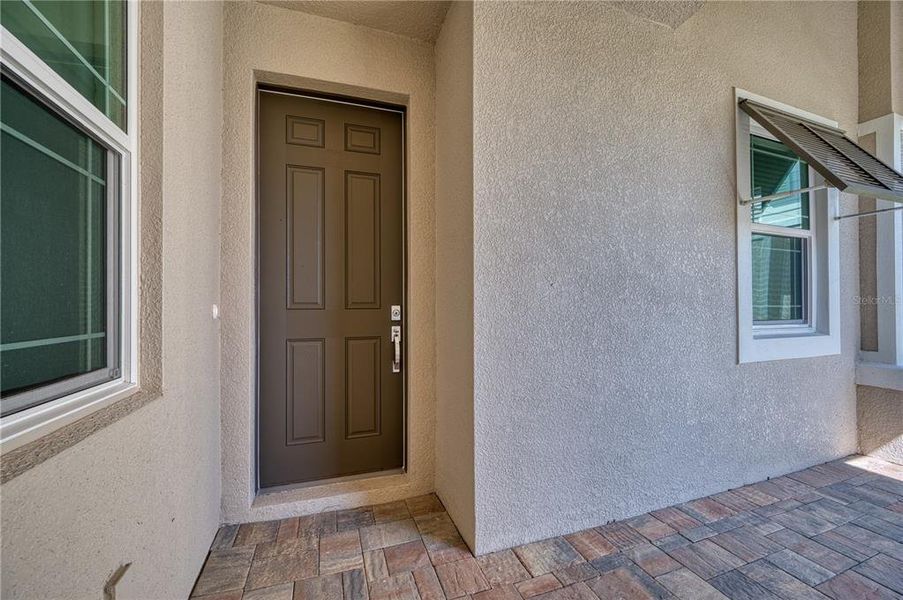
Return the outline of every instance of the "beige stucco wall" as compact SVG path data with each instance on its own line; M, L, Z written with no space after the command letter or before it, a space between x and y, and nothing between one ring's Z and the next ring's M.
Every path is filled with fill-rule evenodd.
M220 3L142 4L142 128L141 156L143 207L154 207L152 214L142 212L142 249L156 249L162 237L163 254L162 305L145 291L157 284L142 279L142 299L154 302L156 315L146 324L163 322L163 395L2 485L2 595L4 599L90 600L101 598L104 583L121 564L132 563L117 588L117 599L172 599L187 598L220 520L218 325L210 317L210 306L218 301L221 108L222 12ZM159 351L145 366L156 380ZM159 270L149 268L143 275L156 279Z
M859 63L859 111L860 123L892 113L903 114L903 3L898 1L876 0L866 0L858 3Z
M895 1L891 3L891 27L890 52L891 68L892 104L893 112L903 115L903 2Z
M474 12L474 365L476 473L476 548L483 552L595 525L843 456L857 450L854 362L858 344L858 312L851 299L858 287L856 223L841 224L841 356L737 365L734 86L834 119L851 131L857 124L857 11L855 3L708 2L675 31L601 3L477 3Z
M473 395L473 52L473 12L471 3L455 2L450 8L436 43L436 375L436 490L467 542L474 545Z
M858 30L859 42L858 46L859 68L859 122L865 122L892 112L893 104L892 55L903 50L894 51L892 45L893 35L896 24L892 23L891 14L893 2L883 1L868 0L858 3Z
M887 389L865 386L857 386L858 400L858 409L857 413L860 442L860 451L864 454L872 455L903 466L903 392Z
M225 4L223 175L222 237L222 458L224 519L228 522L255 520L400 499L433 490L435 365L434 312L435 281L434 180L434 81L432 45L388 33L273 6L249 2ZM405 104L407 108L407 270L408 279L407 318L407 472L402 475L374 478L271 494L255 499L254 428L255 345L254 304L254 93L256 79L301 89L310 89Z

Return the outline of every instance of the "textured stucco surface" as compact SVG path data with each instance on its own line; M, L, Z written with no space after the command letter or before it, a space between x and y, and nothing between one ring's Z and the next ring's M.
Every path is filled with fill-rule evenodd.
M903 114L903 2L895 1L891 3L891 25L892 29L890 42L891 48L891 70L892 92L893 96L892 103L893 112L899 114Z
M892 42L891 2L867 0L858 3L858 28L859 42L858 46L859 68L859 122L865 122L892 112L892 99L893 83L891 77L892 67L891 56L893 51Z
M674 29L678 27L700 9L705 0L621 0L611 3L612 6L641 17L648 20Z
M265 3L284 8L302 11L321 16L394 33L426 41L434 41L437 37L450 2L434 0L344 0L340 2L316 0L261 0Z
M227 3L225 9L224 105L222 241L222 459L224 520L230 522L256 520L389 501L433 490L435 382L434 297L435 232L434 227L434 81L432 44L309 14L257 3ZM407 104L407 273L408 277L407 320L407 472L402 475L380 477L269 494L255 500L254 449L255 429L254 196L254 92L256 79L302 89L318 90Z
M485 552L621 518L849 454L857 449L854 361L858 343L858 315L851 299L858 286L856 224L841 225L842 356L737 365L735 264L734 85L836 120L849 130L857 124L857 9L854 3L708 3L674 31L598 3L485 3L474 7L474 345L476 550Z
M903 3L896 1L876 0L868 0L858 3L859 63L859 118L861 123L880 117L892 112L903 114Z
M474 547L473 391L473 39L473 9L470 3L454 2L449 11L436 44L436 405L436 490L465 539Z
M162 312L143 322L142 357L145 341L160 342L151 325L163 322L163 395L2 485L2 598L78 600L101 598L104 584L120 563L132 563L117 588L117 599L174 599L188 596L220 518L218 331L208 312L218 296L219 177L221 128L221 3L142 4L142 15L142 252L163 247ZM159 269L142 261L142 302L152 302L152 311L160 311L160 298L146 295L159 283ZM161 380L152 360L147 364L152 386Z
M903 466L903 392L894 390L865 386L857 386L858 402L858 422L861 453L872 455Z

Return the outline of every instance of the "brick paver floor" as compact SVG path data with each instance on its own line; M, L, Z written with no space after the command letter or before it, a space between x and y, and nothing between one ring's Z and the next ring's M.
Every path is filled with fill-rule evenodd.
M473 557L438 499L433 495L368 507L275 521L223 526L217 534L191 597L200 600L467 600L750 599L903 599L903 467L862 456L851 457L624 520L478 557Z

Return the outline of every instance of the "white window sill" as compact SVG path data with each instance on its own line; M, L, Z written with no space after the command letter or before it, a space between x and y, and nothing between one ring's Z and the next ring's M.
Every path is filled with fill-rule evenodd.
M46 435L62 427L99 410L138 391L137 384L119 379L4 417L0 421L0 452L5 453Z
M899 391L903 391L903 366L878 363L858 363L856 367L856 384L861 385Z
M745 363L836 355L841 353L839 334L832 335L812 333L800 335L779 335L769 336L762 334L751 335L741 336L740 344L739 363Z

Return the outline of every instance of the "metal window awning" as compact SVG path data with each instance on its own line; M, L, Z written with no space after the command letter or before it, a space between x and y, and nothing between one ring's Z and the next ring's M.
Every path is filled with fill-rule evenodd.
M859 217L903 208L903 176L844 135L842 130L804 119L744 99L739 102L740 108L819 173L826 180L826 184L740 202L744 204L764 202L804 192L831 187L850 194L883 199L899 203L900 206L862 213L843 215L836 218Z

